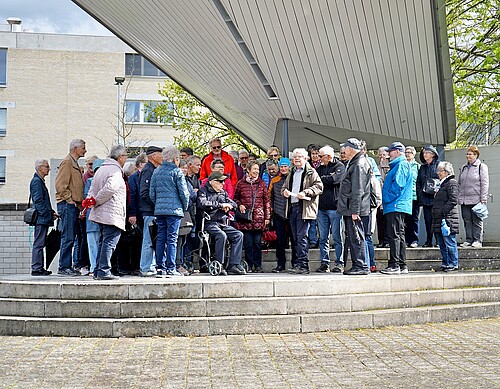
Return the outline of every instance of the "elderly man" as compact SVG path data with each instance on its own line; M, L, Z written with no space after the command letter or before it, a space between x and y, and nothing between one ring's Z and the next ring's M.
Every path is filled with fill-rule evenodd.
M47 159L40 159L35 162L35 173L30 183L30 195L33 202L33 207L38 211L38 216L34 234L34 240L32 249L31 276L44 276L52 274L52 272L44 269L44 261L43 250L46 244L46 240L48 228L53 225L53 221L58 217L57 213L52 209L49 194L45 182L45 177L50 173L50 167Z
M340 146L345 148L345 155L348 162L345 173L340 185L340 189L337 207L337 211L343 215L348 243L350 251L352 263L351 269L345 270L343 274L348 275L365 275L370 273L366 259L366 249L365 226L369 226L370 204L370 186L371 168L370 163L362 152L362 142L355 138L350 138Z
M381 270L381 274L405 274L409 272L406 263L406 247L404 223L405 215L412 213L412 193L413 181L411 169L409 162L405 159L405 146L399 142L394 142L387 149L390 161L389 165L390 169L386 174L382 189L382 201L383 211L385 219L386 233L389 242L390 252L390 256L387 268Z
M142 170L139 178L140 202L139 200L140 210L143 216L143 238L141 251L140 268L141 276L150 277L156 276L156 268L154 262L154 249L149 229L149 223L153 221L154 217L154 204L151 200L149 195L151 178L155 169L162 163L162 148L155 146L149 146L146 151L148 161Z
M238 180L239 180L245 176L246 172L247 165L249 161L249 152L243 149L239 151L238 160L239 164L238 165L240 169L237 169Z
M200 180L207 178L212 172L211 168L211 164L215 159L219 159L223 160L225 168L224 175L229 177L234 187L235 187L238 180L233 158L226 151L222 150L222 146L220 138L213 138L209 143L211 151L203 160L201 165L200 174Z
M126 208L127 193L126 192L126 185L123 176L123 167L127 159L127 154L123 145L115 145L111 149L108 157L95 174L88 194L88 198L93 198L96 200L88 220L99 224L99 239L98 254L96 260L96 267L94 271L94 279L103 280L110 280L120 278L111 274L111 257L121 236L121 232L125 230Z
M78 139L74 139L69 146L69 154L64 158L59 167L55 182L57 207L57 211L61 219L58 227L61 232L61 242L58 274L62 275L75 276L79 274L73 270L72 252L75 240L77 236L79 228L79 212L84 195L84 184L82 176L82 170L78 164L78 159L82 157L87 153L85 141ZM79 268L78 258L74 258L75 262L75 267Z
M197 205L200 210L207 213L211 218L205 222L205 230L215 239L215 253L217 261L224 265L225 257L225 248L227 239L232 243L226 271L222 268L221 275L233 274L236 275L246 274L245 270L241 265L241 258L243 242L243 233L237 230L228 223L228 212L232 210L236 209L237 205L228 195L223 189L224 182L227 177L217 170L210 174L206 183L198 192Z
M186 178L191 184L194 190L196 191L198 190L200 186L198 176L200 171L201 165L201 159L199 156L193 155L187 158L187 171Z
M295 148L292 154L293 162L294 166L283 184L282 193L287 200L287 215L289 215L291 230L296 247L297 259L297 265L289 271L294 274L309 274L308 257L308 233L311 220L315 220L317 217L319 197L323 190L323 184L317 172L307 161L308 153L304 148Z
M344 268L343 258L342 254L343 250L343 245L341 233L341 223L342 215L337 212L337 207L340 184L345 170L345 165L334 157L334 149L330 146L325 146L319 149L319 156L322 164L316 169L320 177L324 187L323 192L319 197L318 223L319 231L319 243L321 266L315 271L320 272L330 272L330 257L329 253L330 249L330 233L333 239L336 259L335 263L334 272L343 272Z

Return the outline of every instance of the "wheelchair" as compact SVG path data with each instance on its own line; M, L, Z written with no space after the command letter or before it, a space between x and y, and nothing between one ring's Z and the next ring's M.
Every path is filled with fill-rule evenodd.
M198 263L199 268L205 267L208 269L208 273L213 276L217 276L221 274L222 270L227 267L230 250L230 241L226 242L224 263L219 262L216 257L214 246L214 242L212 242L210 234L205 229L205 223L210 220L210 215L204 211L200 231L197 232L197 236L199 241L199 246L193 250L186 253L183 258L183 267L190 272L194 272L195 267L195 263ZM245 270L248 270L248 265L246 261L242 259L240 263ZM234 220L233 216L228 214L228 223Z

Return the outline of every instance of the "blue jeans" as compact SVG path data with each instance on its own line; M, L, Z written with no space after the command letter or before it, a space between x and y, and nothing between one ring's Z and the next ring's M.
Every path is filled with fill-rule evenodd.
M87 241L89 254L90 266L90 272L94 272L96 265L97 258L98 254L99 236L100 235L99 231L88 231L87 234Z
M376 266L375 259L375 254L371 231L372 219L373 213L369 213L371 214L366 218L362 219L363 223L363 227L365 232L366 257L367 267Z
M143 237L141 251L140 268L141 272L146 273L146 272L155 271L154 258L154 249L149 229L149 223L154 220L154 216L143 216L144 223L143 228Z
M297 261L297 265L302 268L308 269L308 233L310 224L310 220L302 219L302 209L301 205L293 206L292 204L290 212L290 224L291 230L296 247Z
M59 264L59 271L72 268L72 252L77 231L77 226L79 214L79 210L77 206L73 204L69 204L65 201L57 203L57 211L60 216L60 221L57 228L61 231L61 240Z
M100 228L99 234L99 238L98 255L96 261L96 265L94 273L94 276L109 276L111 273L111 257L120 238L122 231L116 226L98 223Z
M456 239L456 234L451 234L445 238L440 232L435 234L436 239L439 246L442 257L442 267L449 268L458 268L458 251Z
M262 230L251 230L249 231L243 231L244 239L245 258L249 268L250 269L258 267L262 267Z
M317 224L316 220L310 220L310 224L308 234L308 239L311 246L315 246L318 244L317 229Z
M158 232L156 244L156 264L158 270L166 271L172 271L176 270L176 258L178 234L182 217L171 215L161 215L156 216L157 222Z
M343 246L341 234L341 225L342 215L335 210L318 210L318 219L317 219L319 230L319 241L320 257L321 263L330 264L329 248L330 232L333 239L336 258L336 264L343 265L343 260L342 256Z

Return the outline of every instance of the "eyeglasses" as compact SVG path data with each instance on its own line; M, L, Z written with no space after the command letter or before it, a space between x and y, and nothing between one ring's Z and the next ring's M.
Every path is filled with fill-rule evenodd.
M326 156L327 155L318 155L318 157L322 158Z
M46 165L40 165L40 166L45 168L50 169L50 166Z
M248 159L248 157L239 157L239 159Z
M219 145L220 146L212 146L212 148L213 150L220 149L223 147Z
M274 158L279 156L279 154L270 154L269 157Z

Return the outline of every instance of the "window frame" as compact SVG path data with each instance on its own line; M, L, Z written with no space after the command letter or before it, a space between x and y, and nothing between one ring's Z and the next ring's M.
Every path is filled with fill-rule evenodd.
M8 49L4 47L0 47L0 88L3 88L7 86L7 75ZM2 82L2 77L6 78L4 82Z
M6 114L4 115L0 114L0 137L5 137L7 134L7 108L0 108L0 112L4 112Z
M153 106L164 102L160 100L147 100L149 101L141 100L131 99L129 100L125 100L124 105L125 112L124 117L125 124L132 125L132 124L149 125L168 125L172 122L162 122L159 116L156 121L146 121L146 113L152 109L146 105L153 103ZM139 110L137 114L134 114L134 118L138 113L138 121L132 121L128 120L127 109L127 105L130 103L139 104Z
M135 53L125 53L125 75L129 77L137 77L160 78L167 78L167 75L153 64L153 63L143 56L139 54ZM152 68L156 69L156 74L145 74L145 69L152 69ZM129 61L135 65L131 68L129 66ZM136 65L140 65L140 69L136 69ZM130 57L133 60L129 60ZM139 61L137 60L139 57ZM139 62L139 64L136 63Z
M0 156L0 185L6 184L6 179L7 161L7 157L5 156ZM2 164L3 166L3 172L2 171ZM2 176L2 172L3 174Z

